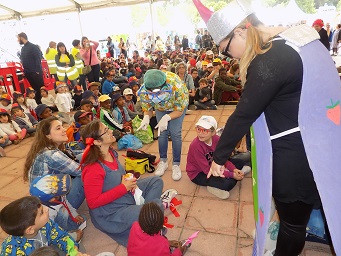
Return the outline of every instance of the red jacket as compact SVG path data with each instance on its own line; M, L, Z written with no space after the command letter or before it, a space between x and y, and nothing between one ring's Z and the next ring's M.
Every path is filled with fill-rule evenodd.
M143 232L138 222L134 222L131 229L129 237L127 246L128 256L151 256L149 255L158 256L171 256L169 255L178 256L182 256L182 252L177 248L171 253L170 251L168 239L163 236L159 234L152 236L147 234Z

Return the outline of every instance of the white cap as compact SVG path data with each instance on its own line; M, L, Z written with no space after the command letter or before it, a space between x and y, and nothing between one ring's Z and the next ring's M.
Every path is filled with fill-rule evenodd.
M206 53L206 55L213 55L214 54L212 50L208 50Z
M123 91L123 95L126 95L133 94L133 93L132 89L128 88L127 88Z
M212 126L216 131L217 127L217 123L215 118L211 116L202 116L195 125L196 126L200 126L206 129L211 129Z
M208 63L207 65L207 69L209 67L213 67L213 64L212 63Z

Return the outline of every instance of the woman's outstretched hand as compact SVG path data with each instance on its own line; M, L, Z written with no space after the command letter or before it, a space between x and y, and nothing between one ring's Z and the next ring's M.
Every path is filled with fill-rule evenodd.
M212 175L218 177L224 177L222 178L226 177L224 175L224 168L225 170L224 166L216 164L213 160L209 173L207 174L207 178L210 178Z

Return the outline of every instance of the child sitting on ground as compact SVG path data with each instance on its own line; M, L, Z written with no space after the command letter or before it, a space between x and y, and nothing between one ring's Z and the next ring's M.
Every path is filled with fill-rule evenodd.
M26 101L27 105L30 110L34 110L38 105L36 102L35 97L35 91L32 87L28 87L27 89L26 87Z
M21 129L17 123L11 119L11 117L7 112L5 109L0 109L0 127L4 133L6 133L9 137L9 139L14 143L12 144L17 144L22 141L25 137L27 132L25 128L23 129Z
M14 91L12 94L13 98L13 104L17 103L18 104L19 104L25 113L30 113L31 115L31 111L28 105L27 104L26 99L22 93L18 91Z
M163 255L161 256L171 255L175 255L180 256L184 254L188 246L182 246L181 241L170 241L164 236L163 236L161 231L163 228L164 219L164 215L163 211L156 203L152 202L148 202L142 206L141 210L139 215L138 222L134 222L131 229L128 241L127 250L129 256L157 255Z
M75 101L74 106L74 110L75 110L79 109L82 99L82 87L80 85L76 85L73 90L74 93L72 99L73 97L74 103Z
M41 121L42 120L50 117L54 115L52 115L52 110L45 104L41 104L37 106L35 110L36 116L37 114L38 121Z
M3 208L0 213L0 225L3 231L4 231L9 235L2 244L1 250L4 255L30 255L35 250L41 247L52 245L56 246L65 253L67 253L67 240L69 239L74 242L76 247L79 245L69 236L67 232L60 228L59 225L50 220L49 217L48 208L42 205L40 201L37 197L27 196L12 202Z
M111 98L107 95L103 95L99 97L100 107L100 121L106 125L112 130L113 130L113 134L117 141L121 138L124 131L123 125L119 123L116 121L111 113L112 112L110 108L111 104Z
M42 104L46 104L51 110L55 112L58 111L58 107L57 109L55 102L55 97L54 99L53 95L49 94L46 88L44 86L40 88L41 96L41 100Z
M1 109L5 109L9 115L11 111L11 97L7 94L3 94L0 99L0 107Z
M11 112L15 122L18 124L21 129L26 129L28 134L34 136L38 122L32 115L28 113L24 113L23 109L21 107L18 103L13 103L12 106Z
M66 131L67 136L68 138L68 142L77 141L78 141L81 139L80 130L82 126L88 124L92 119L92 112L86 112L83 110L79 110L74 114L74 118L75 122L72 124L70 126Z
M216 110L217 108L216 104L215 106L215 102L212 98L212 90L207 81L205 78L203 78L199 80L199 89L197 90L196 91L194 98L194 104L196 107L196 109L205 109L203 110L209 109Z
M132 89L128 88L127 88L123 91L123 95L125 100L125 106L131 119L135 118L135 116L140 115L143 119L143 112L141 111L140 113L136 111L135 105L133 99L133 93Z
M5 132L4 133L0 127L0 157L5 157L6 155L6 154L3 148L11 144L13 143L9 140L9 137Z
M82 101L85 100L89 100L92 104L92 110L91 110L94 114L94 119L99 119L100 115L100 105L98 104L99 100L94 94L91 90L87 90L83 92L82 97Z
M47 174L40 177L34 179L30 185L30 194L39 198L42 204L50 208L49 213L49 218L60 226L60 227L69 232L69 235L73 237L73 239L79 242L83 235L83 231L78 228L85 220L82 216L78 214L76 210L69 202L66 197L66 194L69 192L71 184L71 176L67 174Z
M116 85L113 81L113 76L110 72L106 72L105 77L106 78L104 82L103 81L102 90L102 94L110 95L112 93L113 89Z
M210 116L202 116L195 125L197 136L190 145L188 153L186 169L187 174L193 183L202 186L207 186L207 191L212 194L222 199L227 199L229 196L229 192L236 184L238 180L242 180L247 173L251 171L250 166L244 166L244 161L238 159L234 159L226 162L224 174L225 178L212 176L207 179L207 175L213 160L213 154L220 138L216 133L217 123L214 117Z
M58 84L56 88L56 98L55 103L58 109L58 115L60 116L60 120L66 123L70 124L71 122L71 116L70 112L72 111L72 104L70 99L66 93L65 90L65 84L61 82L56 83Z
M114 106L113 112L113 116L116 122L123 125L125 132L133 134L132 121L128 113L128 111L126 107L125 106L125 101L124 96L119 94L115 94L114 96L116 96L112 99Z

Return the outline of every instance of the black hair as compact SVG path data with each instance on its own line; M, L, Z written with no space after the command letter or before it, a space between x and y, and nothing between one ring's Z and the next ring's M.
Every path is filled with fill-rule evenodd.
M72 41L72 45L75 47L80 44L80 40L76 39Z
M6 112L7 113L2 113L1 111L0 116L4 116L7 115L8 117L8 122L11 122L12 120L11 115Z
M57 45L57 50L59 58L61 55L61 51L60 53L59 47L63 46L64 48L65 46L65 53L68 57L70 60L70 55L66 48L65 44L63 42L59 42Z
M226 68L223 68L219 69L219 75L222 71L226 71L227 73L227 69Z
M81 39L81 44L83 48L84 46L83 42L85 39L89 39L85 36L84 35Z
M31 254L29 255L34 256L59 256L58 250L57 252L52 246L44 246L46 247L42 247L37 249Z
M34 225L38 210L41 206L41 202L37 197L31 196L27 196L16 200L12 202L3 208L0 213L0 226L7 234L15 236L22 236L25 234L25 230L29 227Z
M145 204L144 204L142 208L141 209L138 220L140 226L142 230L146 233L150 235L154 235L159 233L163 226L164 220L164 216L163 212L159 206L154 202L149 202Z

